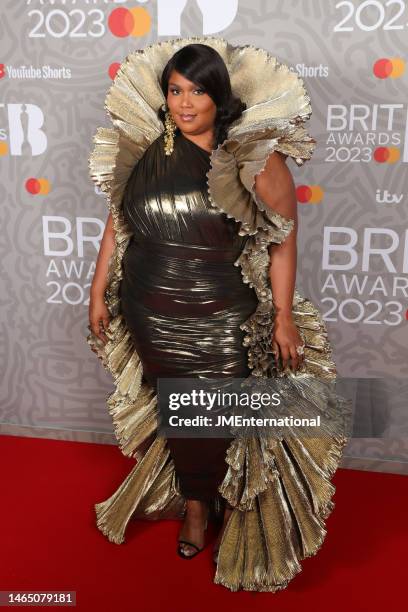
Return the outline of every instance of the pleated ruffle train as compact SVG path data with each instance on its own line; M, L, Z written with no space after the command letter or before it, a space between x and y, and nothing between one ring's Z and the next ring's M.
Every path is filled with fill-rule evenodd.
M224 263L231 267L231 276L224 270L235 290L246 298L236 318L247 317L240 325L250 376L271 381L299 411L316 411L334 422L346 416L349 406L333 389L336 373L324 322L318 309L295 289L292 316L305 341L305 362L301 372L278 372L271 349L274 315L269 276L269 245L282 243L293 229L293 222L273 211L258 198L254 190L255 176L262 171L271 152L277 150L290 157L300 166L311 157L316 143L307 133L304 124L311 114L310 100L298 75L260 48L233 46L221 38L194 37L160 42L130 54L120 68L107 97L106 106L114 127L98 129L90 162L91 177L106 194L115 229L115 249L110 264L105 299L112 317L107 331L108 341L105 345L90 332L87 342L113 377L115 388L107 400L119 446L124 454L138 460L125 480L110 498L95 505L98 528L113 542L122 543L130 518L182 518L186 503L178 488L174 465L165 440L157 435L157 398L154 387L144 375L142 364L130 327L131 309L124 317L121 295L121 281L132 283L131 275L124 280L124 256L131 258L135 228L129 215L125 218L122 204L126 186L136 165L164 130L157 113L164 100L159 81L162 70L170 57L183 46L196 41L214 47L226 62L234 91L248 106L243 116L231 126L226 140L211 154L206 175L208 202L201 199L195 201L206 208L206 217L218 225L220 216L229 222L222 225L222 231L236 231L228 235L228 247L238 251ZM289 436L279 438L235 437L226 452L227 471L218 491L234 508L222 539L214 582L233 590L276 591L284 588L301 569L300 561L318 552L326 535L325 521L334 507L332 477L338 467L347 438L341 430L332 434L329 430L314 438ZM234 333L233 349L227 361L239 370L242 347L237 346L238 333ZM211 233L196 226L198 244ZM214 234L213 248L227 237ZM177 231L181 243L186 227L180 224ZM168 351L167 366L178 368ZM179 268L174 262L169 264L177 278ZM241 277L242 289L236 284L238 271ZM208 215L208 203L214 209L214 216ZM172 242L170 235L161 235L164 241ZM198 273L193 264L188 274ZM147 363L154 375L153 360Z

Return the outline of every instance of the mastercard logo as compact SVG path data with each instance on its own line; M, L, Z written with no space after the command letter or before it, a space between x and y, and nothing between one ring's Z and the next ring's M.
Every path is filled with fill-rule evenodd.
M397 162L400 158L400 152L398 148L394 147L379 147L374 150L373 156L375 161L379 163L393 163Z
M404 73L405 69L405 63L403 59L399 58L381 58L374 63L373 69L373 73L376 77L381 79L390 78L397 78L401 77Z
M151 29L152 21L151 17L148 11L142 7L126 8L116 8L109 14L108 21L108 28L113 35L119 37L126 37L130 36L135 37L140 37L148 34Z
M8 146L7 142L1 141L0 142L0 156L3 156L8 154Z
M323 198L324 193L322 189L319 185L299 185L296 189L296 195L298 202L306 204L319 204Z
M5 76L5 66L4 64L0 64L0 78L6 77Z
M34 178L30 178L26 181L25 185L27 192L33 195L45 195L49 193L50 189L50 184L48 180L44 178L40 178L38 179Z
M120 63L115 62L110 65L108 71L109 76L113 81L115 77L120 66Z

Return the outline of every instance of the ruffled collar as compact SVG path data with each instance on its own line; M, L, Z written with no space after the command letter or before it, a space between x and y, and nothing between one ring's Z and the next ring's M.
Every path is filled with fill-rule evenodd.
M221 38L211 37L190 37L158 42L129 54L120 67L106 97L105 108L113 123L113 129L99 128L94 138L95 146L89 161L91 177L107 194L111 204L118 208L123 191L132 169L152 142L165 130L157 112L165 101L160 85L161 74L167 62L177 50L191 43L207 44L217 50L225 62L230 75L233 92L246 103L247 108L239 119L230 126L227 138L210 155L211 168L208 174L208 190L211 204L241 224L240 232L254 234L269 221L276 221L288 229L290 221L274 212L272 218L254 192L255 175L263 170L268 155L275 149L290 156L300 165L310 158L315 146L315 140L308 135L302 124L311 116L310 99L299 76L291 69L264 50L250 45L236 46Z

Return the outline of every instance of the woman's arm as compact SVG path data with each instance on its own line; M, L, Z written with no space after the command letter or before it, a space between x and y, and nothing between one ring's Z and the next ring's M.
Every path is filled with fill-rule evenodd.
M102 331L107 328L110 319L109 312L104 301L104 295L107 284L108 270L109 261L115 246L115 234L113 224L112 214L109 213L99 251L98 255L93 279L90 290L89 317L90 325L92 332L105 342L107 341L107 337Z
M114 249L115 243L115 235L113 225L113 221L111 212L109 212L102 240L97 258L95 271L91 287L91 295L98 297L103 297L107 284L108 263Z
M286 218L294 220L294 228L285 240L280 244L269 245L270 261L270 276L275 312L274 334L272 340L272 344L274 352L278 351L282 359L282 367L289 365L289 359L294 370L298 368L301 362L301 358L296 351L296 347L304 343L292 318L292 307L296 277L297 253L297 229L298 225L297 212L297 201L295 187L292 175L285 162L286 156L274 151L268 158L264 171L257 175L255 181L255 191L262 201L274 211Z

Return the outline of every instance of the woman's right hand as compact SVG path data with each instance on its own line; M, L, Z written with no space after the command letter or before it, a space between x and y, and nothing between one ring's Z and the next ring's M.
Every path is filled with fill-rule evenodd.
M91 331L105 343L109 340L108 339L104 332L108 327L110 320L110 315L102 295L94 296L91 293L89 305L89 319Z

